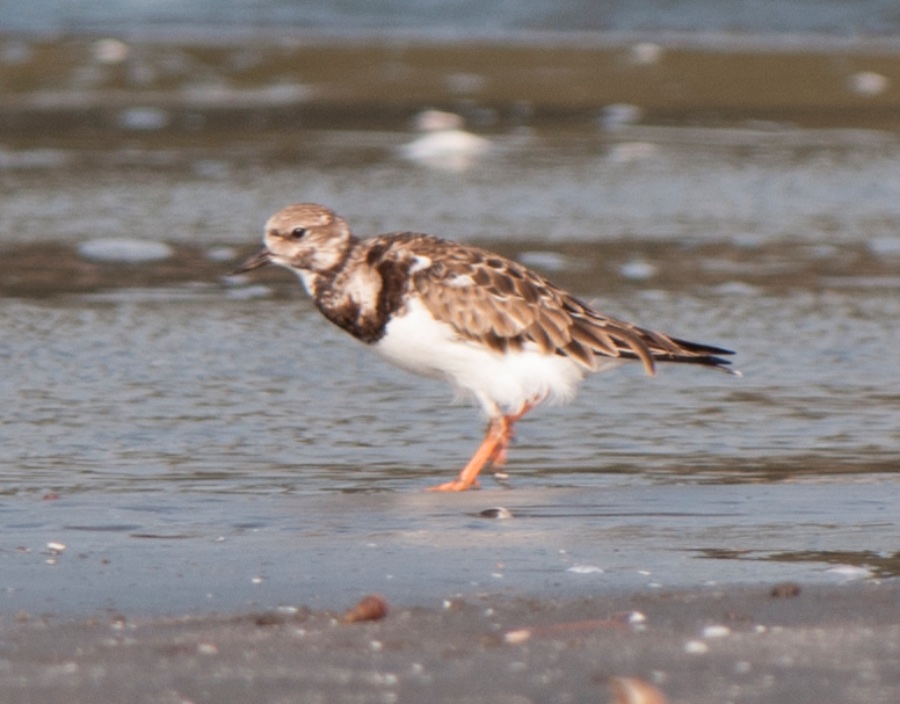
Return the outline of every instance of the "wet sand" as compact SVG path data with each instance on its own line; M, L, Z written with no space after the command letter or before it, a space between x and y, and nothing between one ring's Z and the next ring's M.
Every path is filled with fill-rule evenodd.
M0 700L6 703L231 702L423 702L487 704L526 704L530 702L631 702L611 697L610 677L636 678L657 686L671 702L720 704L724 702L884 704L900 699L900 624L897 619L900 587L884 584L803 588L793 583L751 588L709 588L678 592L608 594L571 600L508 598L489 595L452 599L430 609L391 603L383 620L344 623L341 612L311 611L302 607L272 611L133 621L123 616L60 623L22 615L0 624Z

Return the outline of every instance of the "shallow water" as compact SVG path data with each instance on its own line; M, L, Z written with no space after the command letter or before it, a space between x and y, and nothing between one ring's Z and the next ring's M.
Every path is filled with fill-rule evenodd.
M396 150L413 136L399 124L392 130L303 130L194 134L56 135L51 147L16 138L0 155L0 328L2 456L0 460L0 609L80 614L103 608L162 614L300 602L333 607L371 590L409 602L430 603L460 592L555 593L794 579L823 582L896 576L900 407L896 384L900 335L900 143L891 132L782 126L633 125L611 132L565 122L488 131L495 151L454 171L410 164ZM362 233L417 228L495 248L533 266L607 312L686 338L735 348L742 378L700 369L664 368L651 380L634 367L589 378L572 406L539 409L520 424L506 479L462 496L434 496L421 490L452 477L479 441L482 422L472 408L452 405L448 389L389 368L319 316L288 273L274 270L232 280L226 272L256 246L267 214L298 199L323 202L338 209ZM90 260L79 245L110 236L169 243L175 255L162 261L123 263ZM484 518L482 510L508 506L512 520Z
M675 4L658 0L643 0L637 3L594 4L570 0L543 1L525 4L506 2L476 7L467 2L422 3L411 0L395 0L391 3L373 4L358 0L336 3L311 1L287 2L280 0L192 0L176 4L141 0L87 0L74 7L62 0L34 0L25 8L4 0L0 5L5 11L0 26L8 31L114 32L147 30L184 31L188 29L214 31L294 27L339 32L406 29L440 35L465 33L544 30L571 31L618 31L703 30L767 32L825 32L844 36L865 33L883 34L897 29L896 7L888 0L824 0L816 4L816 12L810 12L808 3L761 0L749 7L741 3L692 0Z

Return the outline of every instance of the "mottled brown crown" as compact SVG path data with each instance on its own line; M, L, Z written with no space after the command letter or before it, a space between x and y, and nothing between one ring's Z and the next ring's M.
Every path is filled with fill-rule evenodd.
M355 241L346 222L331 210L320 205L303 203L285 207L270 217L265 226L265 244L273 263L299 270L314 272L324 272L339 266L344 260Z

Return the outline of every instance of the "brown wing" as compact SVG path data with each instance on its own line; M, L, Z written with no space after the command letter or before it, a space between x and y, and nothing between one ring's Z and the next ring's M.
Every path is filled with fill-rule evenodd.
M413 287L421 296L426 306L435 317L449 324L463 337L481 342L497 350L520 349L529 341L545 352L568 356L587 369L594 370L598 365L597 356L639 358L651 375L654 369L653 347L659 347L655 334L647 333L632 325L603 316L537 274L510 260L481 249L460 245L424 235L405 233L392 235L389 257L406 263ZM665 352L674 354L677 348L673 345L664 347Z
M599 366L597 357L640 359L649 375L655 374L655 361L684 362L725 368L731 362L715 355L734 353L729 350L681 340L604 315L524 266L488 251L458 244L425 235L407 234L392 236L394 255L413 262L409 267L412 288L418 292L432 315L449 324L463 337L482 342L497 350L520 349L530 341L541 350L569 357L588 370L594 370Z

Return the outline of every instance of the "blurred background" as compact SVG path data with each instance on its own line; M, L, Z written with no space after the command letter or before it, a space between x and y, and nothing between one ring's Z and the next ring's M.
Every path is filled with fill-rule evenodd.
M323 322L285 271L229 278L231 268L258 245L266 217L289 202L317 201L337 209L362 236L390 230L424 230L496 249L539 270L610 313L683 337L735 349L744 378L668 369L651 381L629 371L591 378L572 408L543 410L523 424L509 466L519 512L545 521L513 524L610 567L603 530L627 524L615 543L638 564L663 565L673 555L714 559L717 579L737 576L747 555L805 576L835 562L883 577L897 575L895 491L885 491L900 467L900 410L896 388L900 341L900 10L894 0L385 1L215 0L0 0L0 395L0 479L5 537L23 546L78 542L83 554L139 568L120 547L141 536L144 565L178 537L178 559L200 561L216 535L243 541L242 560L267 554L270 531L312 540L310 594L329 594L341 571L326 558L335 514L304 505L305 497L338 492L353 520L337 531L364 541L375 530L388 542L459 517L411 493L452 476L480 438L481 422L473 411L449 406L447 389L386 367ZM46 567L23 552L7 559L10 605L36 598L34 589L77 589L46 580ZM672 564L657 581L688 584L703 572L695 562ZM556 571L544 554L522 551L520 577ZM773 487L802 483L796 502L771 500ZM480 560L471 540L466 555L452 551L443 566L456 575L459 560ZM362 495L405 496L407 512ZM87 589L69 604L95 604L97 590Z
M753 121L772 121L770 127L802 125L892 127L899 88L893 78L900 10L889 0L860 0L725 2L684 1L496 3L395 1L382 3L269 0L195 0L191 2L156 2L149 0L37 0L26 4L0 1L0 18L4 134L67 136L73 132L250 132L307 126L398 130L417 111L427 107L455 108L476 127L492 129L566 123L569 128L609 128L638 123L761 126Z

